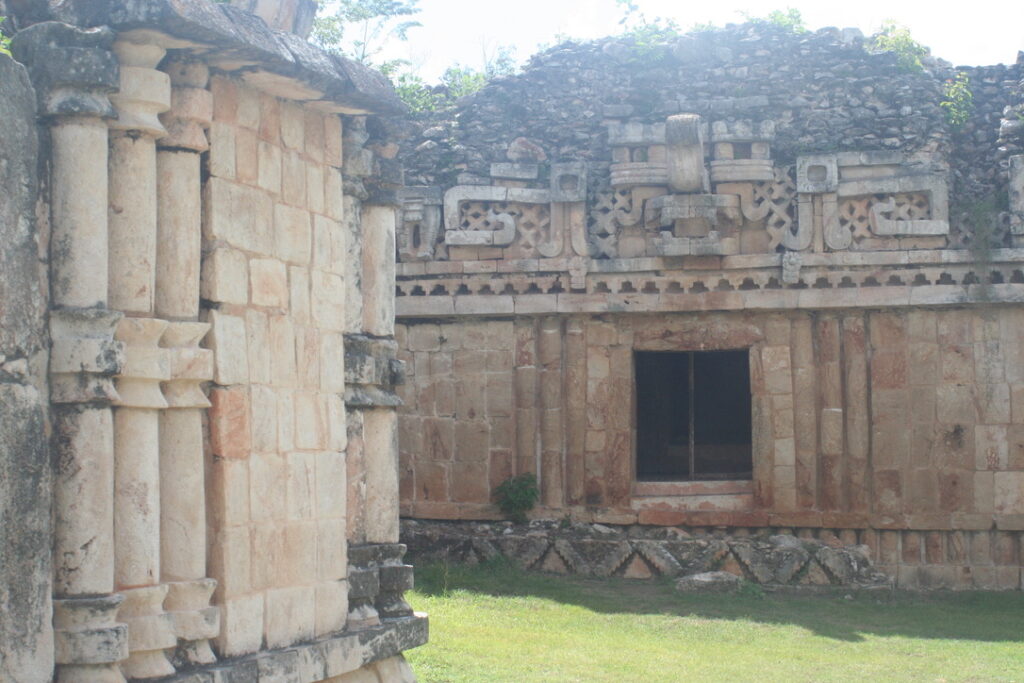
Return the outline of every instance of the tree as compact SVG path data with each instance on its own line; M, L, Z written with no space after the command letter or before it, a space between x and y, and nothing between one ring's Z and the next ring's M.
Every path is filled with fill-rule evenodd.
M404 60L391 60L377 63L377 58L391 40L406 40L410 29L421 26L419 22L407 18L419 13L418 0L321 0L322 4L314 23L311 39L322 48L343 55L360 63L377 67L386 74L393 73Z

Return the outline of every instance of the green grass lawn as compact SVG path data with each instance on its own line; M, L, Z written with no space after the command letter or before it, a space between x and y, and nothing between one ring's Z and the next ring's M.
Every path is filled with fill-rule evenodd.
M407 596L416 609L430 613L430 643L406 654L421 682L709 681L1024 681L1024 596L1020 593L965 593L922 596L902 594L894 597L794 596L764 595L754 587L737 595L682 595L665 581L594 580L527 574L501 563L477 567L429 566L417 567L417 589Z

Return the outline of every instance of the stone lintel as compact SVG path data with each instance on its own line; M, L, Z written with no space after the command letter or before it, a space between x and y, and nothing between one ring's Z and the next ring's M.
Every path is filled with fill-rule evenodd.
M179 47L183 44L213 48L204 58L225 68L258 67L264 71L304 85L310 98L329 108L335 103L350 113L400 114L407 111L387 79L375 70L345 58L322 51L300 36L271 29L260 17L233 6L219 3L172 0L139 0L132 2L97 2L93 0L69 0L51 4L46 14L53 19L84 27L107 26L118 31L151 29L164 35L169 47ZM66 45L68 40L60 39L53 43ZM66 60L57 60L60 65L66 64ZM116 88L116 68L113 81Z

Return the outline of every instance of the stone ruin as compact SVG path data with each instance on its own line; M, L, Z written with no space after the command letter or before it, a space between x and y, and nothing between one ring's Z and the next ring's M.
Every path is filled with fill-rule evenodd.
M533 472L541 492L534 519L676 528L694 536L764 537L785 534L868 548L869 559L901 587L1020 589L1024 517L1024 217L1021 112L1024 57L1012 66L965 67L975 104L964 127L954 130L943 113L944 86L959 70L929 57L920 73L900 70L896 55L872 52L859 31L829 29L803 34L768 25L746 24L682 36L662 49L633 44L628 37L555 47L533 58L522 74L495 80L451 111L421 118L401 154L406 176L397 248L396 339L408 371L399 416L402 515L419 520L500 520L493 490L510 476ZM574 568L573 555L544 551L553 566ZM658 573L655 560L639 552L636 573ZM623 567L611 556L590 565Z
M870 53L857 32L828 29L806 35L750 24L685 36L653 52L620 38L554 48L536 57L523 74L497 80L450 111L412 122L382 76L308 45L311 0L260 0L0 0L15 59L0 56L0 236L0 468L1 679L21 681L400 681L414 678L400 653L427 641L427 620L402 598L412 583L397 515L453 522L406 522L410 543L447 538L466 561L504 552L531 569L639 577L712 568L777 585L878 582L872 565L903 587L1020 588L1024 498L1024 184L1021 77L1023 65L966 68L977 105L960 131L945 122L941 100L951 67L932 59L921 73L900 72L894 55ZM456 522L498 519L493 488L522 472L540 480L539 519L559 519L586 531L564 537L546 522L527 530Z
M414 681L401 652L427 641L427 621L402 599L413 578L399 543L395 387L404 374L393 337L394 235L400 178L385 120L405 110L379 73L319 51L304 40L315 5L308 0L215 4L206 0L144 0L129 2L6 0L0 7L15 29L10 58L0 54L0 172L5 193L0 198L0 468L0 609L0 680L104 682L160 678L175 681Z

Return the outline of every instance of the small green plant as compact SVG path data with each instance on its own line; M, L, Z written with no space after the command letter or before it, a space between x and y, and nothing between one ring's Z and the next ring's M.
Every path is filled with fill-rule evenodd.
M535 475L531 473L524 473L507 479L495 489L494 494L496 502L500 509L515 523L523 523L527 522L526 513L534 507L538 500L540 493Z
M661 17L655 17L649 20L645 14L641 11L634 0L616 0L616 4L621 8L623 15L619 22L623 29L623 35L631 39L633 51L637 59L648 60L652 58L659 58L667 54L667 47L670 42L680 36L682 32L678 23L674 20Z
M944 111L947 122L955 129L960 129L966 124L974 107L973 94L970 88L969 79L966 73L961 71L957 73L955 79L948 79L944 87L944 99L939 103Z
M799 10L795 8L790 7L783 10L774 10L764 17L755 17L746 12L741 12L741 14L746 21L755 24L776 26L797 33L803 33L807 31L805 23Z
M761 600L765 598L765 592L761 585L744 579L740 584L737 594L743 597Z
M899 66L904 70L910 72L922 72L924 68L921 58L929 54L930 50L912 37L908 28L895 24L892 20L884 23L879 31L870 38L869 49L874 53L891 52L896 56Z

